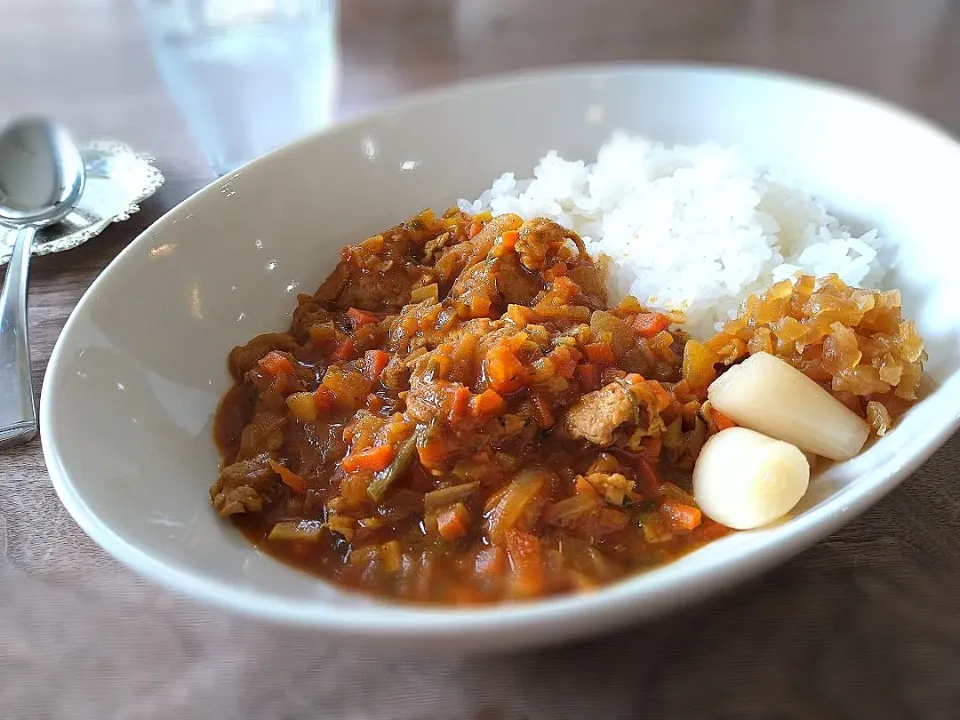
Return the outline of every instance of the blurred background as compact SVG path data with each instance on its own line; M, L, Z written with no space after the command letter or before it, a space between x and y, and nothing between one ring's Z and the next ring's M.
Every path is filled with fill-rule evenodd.
M939 84L958 55L960 8L950 0L671 0L410 0L342 0L337 9L333 0L2 0L5 9L1 120L26 111L54 112L80 135L115 136L175 163L185 173L203 173L204 165L182 116L198 115L201 102L186 85L208 82L207 93L235 111L268 103L269 84L255 74L279 78L285 63L297 64L300 74L283 82L307 83L330 104L330 110L300 107L301 117L274 113L274 131L282 135L326 115L340 120L416 90L486 74L560 64L648 59L679 59L760 65L803 73L851 84L913 106L949 125L960 123L956 104ZM247 19L282 16L286 11L312 16L269 31L288 47L285 60L263 49L268 41L245 37L242 26ZM250 86L244 96L227 71L204 81L211 55L223 63L245 61ZM189 25L202 25L207 16L235 34L233 48L215 48ZM179 24L181 38L158 48L164 34L173 35ZM296 106L290 99L281 104L288 111Z
M481 719L689 717L758 718L855 717L956 717L960 709L960 614L957 596L959 505L949 470L929 465L857 523L774 572L725 596L664 621L570 647L502 658L402 662L342 651L288 631L254 627L161 592L118 566L80 532L55 498L37 442L0 457L0 718L462 718ZM948 0L339 0L130 0L0 0L0 124L26 112L50 115L68 126L80 140L117 139L154 155L168 182L133 218L71 253L42 258L34 265L31 296L34 372L38 386L55 339L76 302L103 267L144 228L180 200L250 157L311 130L388 104L410 92L493 73L564 64L640 60L688 60L752 65L805 74L854 86L923 112L955 133L960 129L960 3Z

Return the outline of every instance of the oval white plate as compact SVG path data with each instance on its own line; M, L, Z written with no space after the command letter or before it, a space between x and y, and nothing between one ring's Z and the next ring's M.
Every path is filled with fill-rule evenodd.
M960 284L953 278L960 251L952 239L960 145L926 122L874 99L817 82L751 71L694 66L642 65L562 70L481 82L435 92L268 155L213 184L167 214L125 249L93 285L68 321L50 362L40 406L45 456L58 494L78 523L110 553L145 575L186 594L265 618L309 626L345 639L392 647L454 647L461 651L514 647L575 637L676 608L778 563L840 527L899 483L955 430L960 412ZM586 159L618 128L667 142L736 144L757 161L775 164L808 184L845 216L867 218L902 245L902 258L891 282L904 289L905 307L929 340L930 371L941 387L867 453L818 477L794 519L776 526L724 539L671 564L591 594L482 609L403 607L349 595L259 553L209 509L207 489L217 474L217 456L211 441L211 419L219 398L229 385L224 362L229 349L258 333L286 327L299 290L311 292L334 266L342 246L396 223L424 207L442 209L462 197L474 197L504 170L526 173L548 149Z

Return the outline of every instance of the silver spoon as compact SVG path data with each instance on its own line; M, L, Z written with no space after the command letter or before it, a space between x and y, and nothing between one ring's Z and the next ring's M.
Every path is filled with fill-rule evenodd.
M60 126L43 119L25 119L12 124L0 134L0 224L19 229L0 297L0 449L22 444L34 438L38 431L30 364L26 305L28 272L33 240L38 229L56 223L68 215L81 196L85 179L85 171L79 151L69 136Z

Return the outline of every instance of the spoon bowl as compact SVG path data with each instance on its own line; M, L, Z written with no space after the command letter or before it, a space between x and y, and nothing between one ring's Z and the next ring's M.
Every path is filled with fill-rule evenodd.
M38 428L30 366L26 298L31 246L37 229L56 223L67 216L79 200L84 187L85 173L79 150L63 128L48 120L37 118L17 121L0 134L0 224L18 228L18 235L0 294L0 449L24 443L36 436Z
M25 119L12 124L0 136L0 223L13 226L33 225L43 227L62 220L73 208L82 193L85 177L83 163L78 149L63 127L43 119Z

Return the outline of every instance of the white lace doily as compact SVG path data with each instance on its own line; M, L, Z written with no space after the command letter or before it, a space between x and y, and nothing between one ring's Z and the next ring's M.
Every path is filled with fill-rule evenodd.
M154 165L154 159L150 154L136 152L125 144L113 141L95 141L82 145L80 149L87 175L85 188L78 206L63 222L39 231L32 250L32 256L46 255L75 248L101 233L111 223L125 220L138 211L141 202L155 193L163 184L164 176ZM5 230L0 238L0 267L8 262L15 237L15 230L1 229Z

